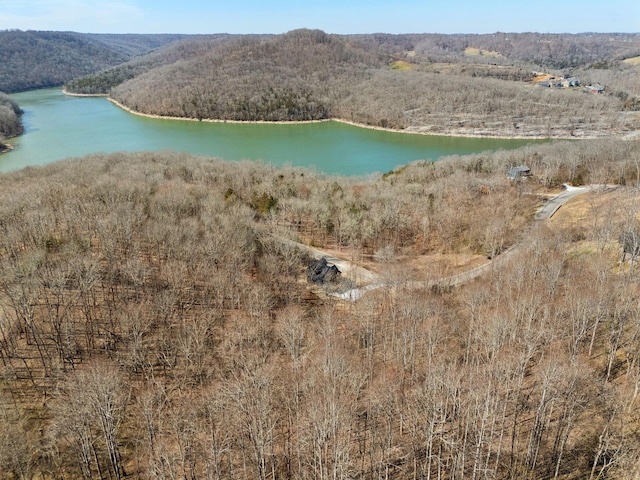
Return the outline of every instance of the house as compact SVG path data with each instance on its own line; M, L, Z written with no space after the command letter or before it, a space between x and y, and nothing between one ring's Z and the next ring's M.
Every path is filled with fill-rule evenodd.
M563 88L563 81L554 77L550 79L538 82L537 81L537 85L542 87L549 88Z
M507 177L512 180L521 178L525 178L532 175L530 168L524 165L519 166L510 168L507 173Z
M307 273L307 277L310 282L321 284L337 281L341 273L339 269L334 265L329 265L325 256L320 259L314 261L308 266Z
M590 93L597 94L602 94L604 93L605 87L601 85L597 84L593 84L588 86L586 91Z
M565 78L562 82L564 88L578 87L580 84L578 79L574 77L569 77L571 78Z
M579 79L566 74L562 77L556 76L549 74L538 74L534 76L533 83L541 87L550 88L565 88L578 87L580 83Z

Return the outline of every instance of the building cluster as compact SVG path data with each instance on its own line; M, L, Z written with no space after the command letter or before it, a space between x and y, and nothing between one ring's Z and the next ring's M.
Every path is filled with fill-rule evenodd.
M540 87L547 88L575 88L580 87L580 80L576 77L571 76L567 74L563 76L556 76L545 73L533 72L533 83ZM583 92L587 93L600 94L604 93L605 87L598 84L592 84L583 88Z

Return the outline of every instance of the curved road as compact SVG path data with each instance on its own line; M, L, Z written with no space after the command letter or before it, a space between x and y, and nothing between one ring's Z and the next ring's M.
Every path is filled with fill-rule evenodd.
M550 219L557 211L564 204L573 197L588 191L594 190L598 186L588 187L575 187L565 184L565 191L548 200L546 204L539 209L535 216L535 220L537 221Z
M385 283L378 283L378 275L347 260L338 258L316 249L292 242L290 242L305 250L315 259L325 257L329 265L335 265L343 273L347 273L357 281L369 282L367 285L331 295L344 300L355 301L361 297L368 291L385 286ZM492 261L475 268L452 276L430 281L415 281L409 282L404 286L412 288L420 288L436 286L449 287L458 286L468 282L484 274L496 265L505 263L513 254L521 250L523 246L523 241L506 250ZM547 221L565 204L572 198L583 193L597 191L609 191L619 187L615 185L593 185L581 187L575 187L564 184L565 190L547 201L536 213L534 223L530 226L529 230L541 222Z

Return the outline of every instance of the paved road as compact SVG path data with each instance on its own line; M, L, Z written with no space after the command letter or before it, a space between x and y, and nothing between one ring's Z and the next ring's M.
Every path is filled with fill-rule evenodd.
M545 205L539 209L535 216L535 220L537 221L550 219L558 210L562 206L569 200L575 196L579 195L591 190L591 187L573 187L565 184L565 191L564 191L547 201Z
M535 217L536 220L549 220L567 201L576 196L588 192L604 192L614 190L620 187L617 185L596 184L580 187L575 187L565 184L564 183L565 190L559 194L547 201L545 205L539 209Z
M316 249L299 244L295 244L307 251L314 258L320 258L325 257L329 265L336 265L341 272L357 283L364 282L368 284L341 293L331 294L334 296L346 300L355 301L367 292L385 286L380 282L377 274L358 266L347 260L338 258ZM484 274L493 268L507 262L509 258L523 247L522 242L511 247L491 261L473 269L452 276L430 281L414 281L406 283L406 287L420 288L438 286L447 287L458 286L468 282ZM534 228L538 223L547 221L565 204L572 198L583 193L595 191L608 191L619 187L614 185L593 185L581 187L575 187L564 184L565 190L547 201L538 211L535 216L535 223L529 228Z

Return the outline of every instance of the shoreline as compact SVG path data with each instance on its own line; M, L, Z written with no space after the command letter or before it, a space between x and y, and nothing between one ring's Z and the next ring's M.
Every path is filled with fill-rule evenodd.
M252 121L234 120L212 119L205 118L201 119L186 117L165 116L154 114L149 114L137 111L129 107L106 95L95 95L98 96L105 96L110 102L131 114L148 118L167 120L186 121L195 122L218 123L245 124L262 124L285 125L301 124L318 123L322 123L332 121L333 119L312 120L302 121L270 121L258 120Z
M608 137L625 139L629 134L601 136L591 134L578 136L566 135L551 136L539 135L503 135L495 133L490 133L485 129L481 133L457 132L452 130L445 132L437 132L421 130L432 126L410 126L402 130L357 123L353 121L337 118L331 118L319 120L295 121L268 121L260 120L252 121L213 119L206 118L202 119L151 114L140 112L133 109L112 98L107 94L80 94L69 92L63 88L62 93L69 96L86 97L106 97L107 100L123 110L134 115L154 119L198 122L217 123L250 124L290 125L331 122L336 122L360 128L381 131L391 133L449 137L478 138L513 140L584 140Z
M430 127L424 126L410 126L402 130L388 128L371 125L362 124L352 121L335 118L330 120L356 127L386 132L416 135L451 137L476 138L511 140L548 140L577 139L576 137L565 136L560 136L526 135L517 136L513 135L486 134L482 133L474 134L466 132L459 133L452 131L446 132L437 132L422 130L418 129ZM598 138L596 137L586 137L580 137L581 139Z
M107 97L108 99L108 94L83 94L70 92L68 91L64 88L62 88L62 93L68 96L77 97Z
M108 101L122 109L132 114L148 118L159 119L215 123L250 124L263 124L284 125L307 124L314 123L335 122L349 125L354 127L400 134L439 136L454 137L476 138L525 140L529 139L534 140L542 140L561 139L565 137L523 136L478 135L450 133L432 132L413 130L401 130L363 124L338 118L332 118L319 120L297 121L252 121L209 119L200 119L184 117L165 116L154 114L149 114L137 111L106 95L99 96L106 96ZM566 137L568 139L573 137Z

